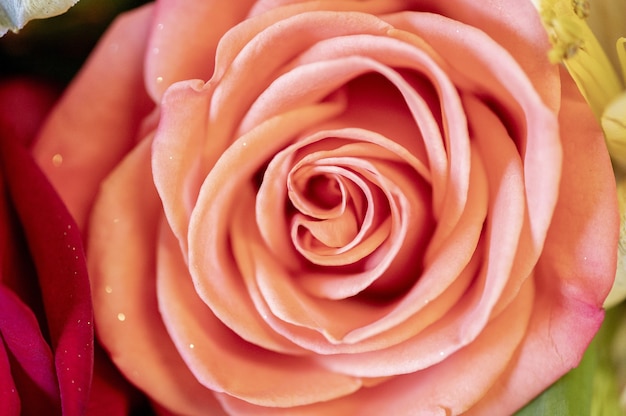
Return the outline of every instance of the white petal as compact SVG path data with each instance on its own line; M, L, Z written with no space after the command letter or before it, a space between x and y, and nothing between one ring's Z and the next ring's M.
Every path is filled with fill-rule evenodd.
M10 30L16 32L24 26L30 20L50 17L62 14L79 1L77 0L0 0L0 37Z

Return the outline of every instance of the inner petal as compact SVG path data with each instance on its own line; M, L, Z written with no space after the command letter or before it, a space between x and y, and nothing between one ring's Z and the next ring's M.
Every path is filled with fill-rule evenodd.
M333 174L314 169L312 176L304 175L298 175L306 181L302 194L307 199L301 200L294 200L297 196L296 192L300 186L293 190L293 195L290 191L290 197L295 205L298 206L298 202L303 201L309 201L322 210L331 210L329 217L335 217L333 208L344 210L346 205L345 190L341 182L341 178ZM301 211L306 209L304 204L297 208ZM317 217L324 215L320 212L313 215ZM293 182L303 182L299 177Z
M298 163L288 178L290 201L296 211L291 220L291 234L294 245L299 252L311 262L318 265L335 265L350 264L372 253L382 242L388 233L388 227L381 227L389 213L385 199L377 185L367 180L354 169L360 162L354 161L352 166L349 158L338 165L335 160L322 157L319 159L307 157L300 162L308 161L306 163ZM309 182L302 176L319 177L319 173L325 173L335 178L336 187L342 192L341 203L332 210L335 215L330 215L326 212L319 212L319 216L310 208L319 206L320 202L303 198L303 194L293 184L299 182ZM359 246L359 254L347 253ZM309 156L325 155L324 151ZM387 228L385 233L376 232L382 229ZM378 233L377 239L369 238ZM307 163L313 159L313 166ZM368 249L362 250L367 245Z
M297 245L308 250L315 250L320 243L322 251L325 246L332 249L343 247L351 242L354 238L358 230L358 225L353 215L349 214L341 217L332 218L324 221L310 220L304 216L298 214L294 218L294 225L293 229L298 242L303 243Z

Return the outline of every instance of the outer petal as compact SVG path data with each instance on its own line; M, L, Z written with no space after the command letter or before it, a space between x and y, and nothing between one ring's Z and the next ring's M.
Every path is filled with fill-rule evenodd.
M22 414L61 414L59 390L55 376L54 362L52 353L41 332L35 316L19 299L16 295L4 286L0 286L0 340L4 341L4 345L14 364L11 371L22 400Z
M155 101L159 101L165 89L175 82L187 79L202 79L207 80L212 76L214 65L214 58L218 42L226 31L244 19L255 0L224 1L220 0L203 0L199 2L183 2L175 0L162 0L157 3L155 13L155 23L152 28L146 63L146 78L148 91Z
M153 7L147 6L130 13L117 20L101 41L89 60L61 100L44 127L34 150L36 158L68 207L81 229L85 226L86 218L98 186L102 179L133 145L142 120L152 106L145 93L143 82L143 54Z
M116 365L129 380L143 390L150 393L153 400L166 408L188 415L194 408L205 408L209 414L216 414L218 406L211 392L199 384L189 371L174 346L161 321L156 298L156 279L155 275L156 237L161 207L155 190L151 183L150 160L150 137L138 145L105 181L91 217L88 245L88 258L98 336Z
M222 395L218 396L223 403L225 408L235 414L260 415L350 415L377 416L382 414L443 416L462 413L483 395L486 390L497 381L507 362L515 353L515 349L523 335L532 307L533 283L528 281L515 301L510 304L502 313L491 322L476 340L438 364L421 371L389 379L371 387L363 388L354 394L332 401L283 410L262 408ZM510 412L494 413L487 412L482 414L510 414ZM503 332L507 332L508 337L502 337ZM476 373L477 367L483 371Z
M551 91L555 90L554 86L558 81L557 72L554 67L547 67L540 78L546 85L542 90L529 82L529 74L523 71L511 55L479 29L454 22L450 23L451 29L445 24L451 20L440 16L407 13L392 17L395 24L411 32L418 33L437 49L451 66L450 76L454 78L459 87L486 100L491 99L500 104L505 117L509 112L514 119L512 128L518 132L518 137L513 137L523 157L526 193L533 247L536 254L540 252L551 218L552 208L556 202L556 191L559 179L558 175L543 175L542 166L557 163L561 156L561 150L558 141L558 127L553 114L554 103L548 108L545 103L545 98L538 94L547 89ZM455 34L462 33L461 40ZM548 61L532 57L536 61ZM478 49L472 45L482 45ZM532 46L524 45L527 49Z
M509 413L525 404L543 389L579 363L584 351L603 320L602 303L611 287L616 265L616 250L619 227L615 182L606 147L598 126L569 76L562 74L563 107L560 116L564 153L563 173L557 206L543 253L536 271L537 295L528 332L516 360L512 361L500 384L494 388L471 413L476 415Z
M38 274L55 361L58 379L63 401L64 414L79 414L83 412L88 397L91 381L93 358L93 346L92 307L81 238L75 223L27 150L14 141L4 139L0 145L0 159L6 174L9 191L21 221Z
M359 379L327 370L310 357L298 357L270 351L244 341L217 319L194 291L194 286L180 255L176 251L177 245L169 233L161 236L157 289L160 309L171 337L190 369L201 383L215 391L223 392L263 406L289 407L328 400L350 394L359 389L361 383ZM213 279L225 278L216 274Z
M205 147L209 147L209 152L220 155L225 145L214 140L206 145L205 140L210 134L206 121L209 111L212 88L197 80L177 83L169 89L162 100L162 113L158 130L152 145L152 164L153 180L162 202L165 216L185 252L189 217L197 198L197 190L200 186L204 167L199 156L203 152Z
M554 110L558 109L559 95L553 88L553 79L548 78L544 75L552 71L550 63L547 59L537 59L537 54L544 54L550 47L546 33L539 18L538 12L531 1L503 0L491 1L487 3L471 0L447 1L428 0L420 2L420 10L431 11L477 28L483 31L505 48L517 61L529 78L545 102ZM475 43L473 49L480 49Z
M5 137L15 139L26 145L30 144L43 124L45 118L58 96L58 91L52 85L30 78L11 78L0 83L0 130Z
M11 373L11 368L9 360L8 352L4 343L4 340L0 338L3 342L0 346L0 414L8 416L19 416L21 409L21 404L19 395Z

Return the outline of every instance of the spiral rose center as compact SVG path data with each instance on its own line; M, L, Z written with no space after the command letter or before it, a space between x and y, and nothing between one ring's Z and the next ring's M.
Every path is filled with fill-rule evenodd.
M289 200L295 211L291 219L291 233L293 242L298 252L314 264L332 266L347 265L352 264L372 254L389 234L389 209L375 176L362 167L363 162L351 157L339 158L330 158L297 164L288 177Z
M299 224L297 231L299 241L305 240L312 246L320 245L330 248L338 248L346 245L355 238L358 231L359 221L354 210L348 200L349 196L345 195L345 187L341 182L341 178L333 178L331 174L325 175L315 175L307 181L302 193L303 198L299 198L293 195L291 201L300 212L307 210L314 215L313 221L306 224ZM300 193L298 188L293 194ZM301 214L295 217L303 217Z

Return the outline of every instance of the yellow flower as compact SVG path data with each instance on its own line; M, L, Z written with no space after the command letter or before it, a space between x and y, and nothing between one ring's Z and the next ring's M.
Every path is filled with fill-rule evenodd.
M592 109L602 128L613 163L617 181L621 216L621 228L616 279L612 290L605 303L605 307L612 306L626 298L626 88L626 38L620 36L626 32L626 14L619 0L596 0L592 3L588 0L533 0L539 12L552 44L552 49L549 54L551 61L564 64ZM606 45L614 44L616 49L604 49L599 39Z

